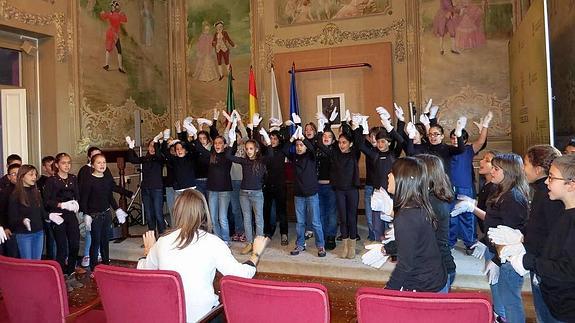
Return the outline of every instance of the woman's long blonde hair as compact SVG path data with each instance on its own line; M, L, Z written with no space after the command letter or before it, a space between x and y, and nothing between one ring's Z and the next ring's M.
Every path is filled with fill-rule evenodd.
M176 198L173 212L174 216L175 226L174 230L181 230L176 240L176 248L183 249L187 247L194 239L199 232L200 229L210 233L212 229L211 219L207 203L202 193L193 189L188 189L183 192Z

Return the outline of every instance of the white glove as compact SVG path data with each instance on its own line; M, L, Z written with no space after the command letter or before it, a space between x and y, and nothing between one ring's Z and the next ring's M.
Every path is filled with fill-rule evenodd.
M389 195L386 190L380 189L376 189L378 190L374 190L371 201L371 206L372 210L383 212L381 214L392 215L393 211L393 201Z
M411 122L409 122L406 126L405 130L406 130L409 139L414 139L416 135L417 131L417 129L413 123Z
M236 132L237 124L235 119L232 123L228 133L228 137L230 141L229 143L230 147L237 139L237 134Z
M252 124L254 128L257 128L259 125L262 119L262 117L260 117L259 113L254 113L252 117Z
M432 99L430 98L427 103L422 113L424 114L428 114L430 113L430 109L432 106Z
M91 226L93 219L90 215L86 214L84 217L85 229L87 231L91 231Z
M336 119L338 115L338 113L337 109L334 109L331 114L329 118L330 122L334 122Z
M362 263L363 263L374 268L381 268L385 262L386 262L389 257L389 256L383 254L381 250L382 246L381 244L371 244L373 245L369 245L369 251L362 256Z
M489 125L493 117L493 114L490 110L485 117L483 119L482 126L485 128L489 128Z
M489 284L494 285L498 283L499 276L500 272L500 267L496 265L493 261L489 260L486 264L485 269L483 273L485 275L487 275Z
M478 259L480 259L484 258L485 253L488 247L479 241L478 241L473 245L472 244L471 249L474 249L472 256Z
M193 117L189 116L185 118L182 122L182 127L185 129L191 125L192 125L193 119Z
M160 140L163 139L163 131L161 132L153 138L153 142L156 143ZM169 136L168 137L169 139Z
M475 200L471 199L464 199L466 200L461 200L457 203L456 204L450 213L452 218L453 217L460 215L458 214L467 213L465 212L473 213L476 205Z
M180 141L179 139L174 139L168 142L169 147L170 147L176 144L177 143L181 142Z
M169 139L171 134L171 130L169 129L165 129L163 132L163 140L165 140Z
M301 120L300 115L299 117L296 113L292 113L292 119L294 123L294 124L298 125L296 124L301 124Z
M25 226L28 231L31 231L31 222L29 218L24 218L23 221L24 226Z
M185 125L183 126L186 132L190 135L194 137L196 136L198 131L195 126L191 123L187 124L183 124Z
M214 109L213 111L212 120L217 121L219 119L220 111L218 109Z
M473 121L473 124L477 127L479 132L481 133L481 132L483 128L484 118L480 118L479 122Z
M455 129L454 133L456 137L460 137L462 135L462 131L465 127L467 122L467 118L463 116L457 120Z
M116 210L115 213L119 223L121 224L125 223L126 219L128 216L128 215L125 211L120 208Z
M71 211L75 213L78 212L79 208L79 206L78 202L74 200L70 200L70 201L60 203L60 207L61 209Z
M0 244L1 244L8 240L8 238L3 227L1 225L0 228Z
M222 110L222 114L226 119L227 121L231 123L232 122L232 118L226 111Z
M234 109L231 114L232 120L236 120L236 122L241 122L241 117L238 111Z
M433 105L430 109L429 115L429 119L435 119L437 115L439 108L439 106L435 105Z
M427 127L429 127L430 123L430 121L427 115L423 114L421 114L419 119L421 123L425 125Z
M524 268L523 263L523 258L525 254L525 252L520 253L520 254L510 257L509 261L516 272L521 276L523 276L529 272L529 271Z
M517 255L526 253L526 250L523 244L519 243L520 244L507 245L503 246L500 251L499 254L499 258L501 259L501 263L504 263L511 259L513 256L517 256Z
M364 135L368 135L369 133L369 126L367 121L369 117L370 116L362 116L360 124L361 125L363 129L362 134Z
M303 137L302 133L303 133L302 127L300 126L298 126L294 132L291 138L290 137L290 142L294 142L296 140L301 138L299 137Z
M393 129L393 127L389 119L382 118L381 121L381 122L383 126L389 134Z
M510 228L509 226L499 225L495 228L489 228L488 233L489 238L494 244L508 246L506 245L521 244L523 241L523 235L520 230Z
M401 122L405 121L404 113L403 108L395 103L394 104L394 111L396 116L398 120L403 121Z
M319 119L317 120L318 122L318 130L321 131L319 132L324 131L326 123L327 123L327 119Z
M376 112L377 112L381 119L390 119L391 117L391 116L388 111L387 111L385 107L381 106L376 108Z
M125 138L126 142L128 145L129 149L134 149L135 145L135 140L132 140L130 136L126 136Z
M352 126L356 128L361 124L362 117L361 115L357 113L353 113L352 116Z
M212 121L205 118L197 118L196 121L198 125L199 128L202 128L202 125L212 126L213 122Z
M284 124L286 126L290 126L294 125L294 122L291 120L289 119L285 121Z
M259 132L262 137L264 142L266 146L269 146L271 144L271 140L267 132L264 128L261 128Z
M346 110L344 120L345 121L349 122L351 120L350 111L351 110Z
M269 122L270 127L280 127L282 124L281 120L280 120L276 118L271 118L270 117Z
M395 241L395 234L393 224L390 224L390 229L386 230L384 234L384 238L383 243L386 244L392 241Z
M61 217L62 213L49 213L49 219L57 225L59 225L63 223L64 221L65 220Z

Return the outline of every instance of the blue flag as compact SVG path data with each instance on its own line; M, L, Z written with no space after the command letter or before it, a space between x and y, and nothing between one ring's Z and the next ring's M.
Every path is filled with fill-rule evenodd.
M295 63L292 63L291 71L290 92L290 114L289 118L291 118L292 113L299 115L299 106L297 93L296 89L295 70ZM295 131L295 125L290 126L290 136L291 134L292 136Z

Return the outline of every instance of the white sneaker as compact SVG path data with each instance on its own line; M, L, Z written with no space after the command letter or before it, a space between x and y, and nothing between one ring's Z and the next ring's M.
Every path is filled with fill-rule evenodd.
M83 267L88 267L90 263L90 257L88 256L84 256L82 260L81 265Z
M102 262L102 258L100 253L98 256L98 262Z

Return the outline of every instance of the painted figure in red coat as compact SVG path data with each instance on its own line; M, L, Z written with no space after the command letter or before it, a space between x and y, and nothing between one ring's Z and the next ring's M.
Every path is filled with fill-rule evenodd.
M122 49L119 36L120 28L122 24L127 22L127 18L125 14L120 9L120 5L118 1L111 1L110 5L112 9L108 12L101 11L100 18L105 21L108 21L109 26L106 32L105 49L106 47L105 58L105 65L102 67L106 70L109 70L109 57L110 53L113 49L115 47L117 51L118 61L118 69L121 73L125 73L122 62Z
M212 46L214 47L216 53L218 65L219 80L223 80L222 61L225 63L227 70L229 74L230 66L229 57L230 47L236 47L234 43L231 39L228 34L224 29L224 23L221 21L217 21L214 25L216 29L212 42Z
M433 28L434 34L440 37L440 54L444 55L443 39L446 34L449 34L451 41L451 52L454 54L460 54L456 46L455 42L456 28L458 24L459 20L459 9L454 6L452 0L440 0L440 7L437 12L433 24Z

